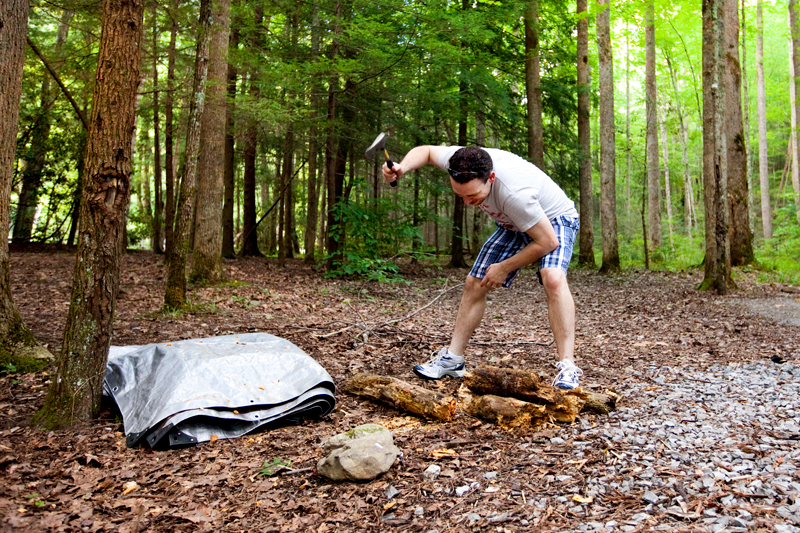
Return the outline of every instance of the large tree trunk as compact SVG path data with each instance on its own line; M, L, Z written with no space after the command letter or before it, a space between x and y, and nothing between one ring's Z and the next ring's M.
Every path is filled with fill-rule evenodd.
M600 138L601 150L600 163L601 185L601 202L600 209L603 243L603 256L600 272L618 271L620 267L619 248L617 234L616 201L616 185L615 146L613 62L611 43L610 22L611 0L598 0L602 10L597 16L597 40L599 61L600 117Z
M726 0L725 17L725 78L727 107L724 116L726 120L725 126L727 151L728 197L730 208L729 240L730 244L730 262L734 267L753 263L755 259L753 248L753 237L750 228L748 203L747 154L744 142L744 130L741 101L741 80L742 74L739 56L739 27L738 4L737 0Z
M213 22L208 67L208 86L206 92L206 104L202 119L198 171L196 220L192 270L192 278L216 283L224 278L222 263L222 208L224 196L225 150L226 137L227 109L228 51L230 36L230 0L215 0L213 6Z
M91 418L99 412L108 351L111 340L120 273L120 258L124 245L124 229L130 196L130 179L132 171L132 146L135 124L135 102L140 79L140 45L143 32L144 1L140 0L105 0L103 6L102 29L85 166L78 246L70 306L67 318L61 354L42 410L37 416L46 426L53 427Z
M646 50L645 73L646 129L647 190L648 194L648 237L651 247L651 252L656 251L662 245L661 228L661 199L659 168L658 141L657 106L657 87L656 82L654 4L650 1L646 7L645 22L645 46Z
M153 1L152 67L153 85L153 114L154 148L153 154L154 160L154 181L155 203L151 225L151 248L154 253L163 254L162 239L162 217L164 205L162 193L162 173L160 139L160 114L158 80L158 15L158 3Z
M538 0L528 0L525 12L525 72L527 103L528 149L528 158L540 169L544 169L543 140L543 132L539 51L539 9Z
M580 18L577 25L577 62L578 122L579 162L580 214L579 247L579 264L593 268L595 264L593 245L594 245L593 224L593 192L591 170L590 108L590 97L588 50L588 19L585 15L587 11L587 0L577 0L577 14Z
M0 361L22 366L19 358L50 358L50 354L39 345L24 322L11 295L8 239L10 220L10 198L13 173L22 83L29 4L28 0L4 0L0 5L0 233L5 237L0 240Z
M181 171L180 192L175 212L176 218L172 247L168 251L168 274L165 292L165 306L168 310L181 308L186 303L186 265L189 248L189 228L192 218L202 117L204 110L210 40L211 0L201 0L196 53L195 69L186 139L184 160Z
M726 294L730 278L728 241L727 168L727 140L724 118L727 111L726 105L725 68L725 43L724 0L703 0L703 7L703 108L703 164L704 193L706 213L706 250L704 279L701 285L702 289L715 290L720 294Z
M170 34L170 40L168 53L167 90L165 101L165 237L165 245L167 252L174 247L173 240L175 209L175 181L174 126L173 113L174 107L175 73L176 43L178 26L177 21L179 0L172 0L168 13L171 21ZM166 259L169 260L169 254Z
M235 148L233 103L236 97L237 71L233 63L229 62L228 69L227 91L229 103L226 107L226 126L224 176L224 195L222 211L222 257L231 258L235 256L234 241L234 212L235 172ZM230 33L229 50L234 50L238 48L239 33L238 26L234 24Z
M757 42L756 53L757 75L757 103L758 115L759 161L760 192L763 233L764 239L770 239L772 235L772 226L769 184L766 118L766 98L763 59L763 35L762 4L760 0L757 3ZM793 4L790 0L790 20L792 19L791 14Z
M790 24L792 40L792 55L793 75L792 79L795 90L795 95L798 95L798 87L800 83L796 77L800 70L800 25L797 0L790 0L789 4L790 16ZM799 151L796 144L800 142L800 135L797 135L796 126L793 130L794 136L794 144L793 148L794 162L792 175L792 179L798 223L800 223L800 160L798 160ZM796 117L800 117L800 100L795 96L793 106ZM761 4L759 1L759 8Z

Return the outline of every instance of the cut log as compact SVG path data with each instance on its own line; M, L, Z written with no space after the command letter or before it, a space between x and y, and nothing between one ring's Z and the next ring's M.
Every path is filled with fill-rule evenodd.
M546 406L526 402L512 398L507 398L494 395L484 395L482 396L468 396L464 402L464 410L472 416L495 423L507 429L535 426L548 419Z
M400 410L432 420L445 421L450 421L455 411L457 403L455 398L411 384L395 378L366 374L361 373L355 376L345 385L344 390L352 394L369 398L383 403Z

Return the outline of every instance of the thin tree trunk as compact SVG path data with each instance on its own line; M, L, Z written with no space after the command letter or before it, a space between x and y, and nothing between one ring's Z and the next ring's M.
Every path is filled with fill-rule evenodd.
M215 0L213 6L211 37L208 67L208 83L206 93L206 103L202 118L199 159L198 163L196 221L191 278L216 283L224 278L222 263L222 209L224 198L225 153L227 113L228 50L230 38L230 0Z
M593 219L593 192L591 170L590 105L589 93L588 34L587 0L577 0L577 14L580 18L577 24L577 63L578 121L580 218L579 243L579 264L593 268L595 267L594 250Z
M337 227L335 208L338 199L335 174L336 158L336 141L334 128L336 115L336 97L339 86L339 74L332 73L329 81L327 107L327 128L325 148L326 192L327 197L326 206L326 248L328 253L327 268L332 269L341 256ZM329 61L333 65L338 61L339 41L339 36L341 32L340 18L342 13L342 6L340 1L336 0L334 10L334 24Z
M317 138L318 134L316 120L319 107L319 97L320 85L315 78L311 88L310 105L310 119L311 123L309 131L308 152L308 180L306 228L304 238L305 255L303 260L307 264L313 264L315 260L315 250L316 232L318 221L319 197L319 190L317 176ZM311 63L318 63L320 42L319 13L319 7L315 3L312 21L311 32Z
M140 81L140 44L142 39L144 2L140 0L104 0L101 39L96 74L83 186L79 243L74 271L71 301L66 323L63 343L56 370L42 410L36 418L49 427L67 425L77 420L89 420L99 412L108 351L111 341L120 274L120 258L124 245L124 229L130 197L136 96Z
M155 202L151 228L151 247L153 252L157 254L163 254L162 239L162 217L164 206L164 201L162 193L162 175L160 137L160 116L158 74L158 3L153 1L152 64L153 88L153 114L154 148L153 154L154 162L154 184Z
M647 180L648 196L648 219L649 233L648 237L652 247L651 251L658 252L658 248L662 245L661 228L661 196L659 170L658 139L657 108L657 86L656 82L654 4L651 0L647 5L645 17L645 39L646 57L645 64L646 136Z
M224 173L224 187L222 213L222 257L231 258L235 256L234 241L234 218L235 166L235 141L234 134L235 122L233 110L236 96L236 89L238 72L233 63L229 61L228 68L227 88L228 102L226 110L225 156ZM229 51L238 49L239 36L238 24L233 24L230 32Z
M631 213L631 201L632 197L631 190L631 102L630 79L630 41L628 32L626 32L626 195L625 199L626 207L626 220L630 221Z
M283 269L287 257L292 257L292 234L291 229L292 199L290 182L294 172L294 154L295 150L294 141L294 129L292 124L289 124L284 141L282 170L280 182L279 194L281 195L278 240L278 266Z
M662 143L662 154L664 165L665 191L665 200L667 211L667 215L668 231L670 243L670 248L674 250L674 241L672 215L671 198L671 190L669 166L669 151L668 146L669 142L665 117L659 117Z
M795 95L792 108L795 113L795 117L800 116L800 100L796 97L798 84L797 73L800 72L800 22L798 22L798 6L796 0L790 0L789 4L790 14L790 25L792 40L792 58L793 70L792 79L794 83ZM796 125L792 130L794 134L793 153L795 162L792 173L792 181L794 193L796 213L798 223L800 223L800 170L797 169L800 164L800 158L798 158L798 144L800 141L800 135L797 134Z
M752 242L753 238L750 229L748 204L747 155L744 139L744 129L742 117L741 94L741 66L739 58L739 29L738 2L734 0L725 0L725 78L727 107L724 115L726 122L724 127L727 137L726 143L727 151L727 199L730 208L729 227L730 262L734 267L753 263L755 259Z
M539 50L539 9L538 0L528 0L525 12L525 49L526 53L525 70L527 105L528 149L528 157L538 168L544 168L543 132Z
M173 245L168 251L168 276L165 291L165 308L170 309L179 309L186 303L186 265L189 248L189 227L192 217L200 140L201 123L205 105L205 94L208 70L209 50L211 35L211 0L201 0L196 53L196 59L184 158L181 172L180 193L176 210L176 221L173 237Z
M763 234L765 239L770 239L772 235L772 225L769 186L768 154L766 120L766 98L763 59L763 36L762 1L758 0L757 5L757 45L756 52L758 101L757 105L759 126L759 171L761 195L761 207ZM793 4L790 0L790 11Z
M465 205L463 199L459 196L453 193L454 203L452 220L451 249L451 258L450 265L454 268L464 268L468 265L465 260L463 250L465 229L464 225ZM466 100L467 96L467 84L463 79L460 83L460 115L458 129L458 146L467 146L467 104Z
M600 210L603 242L603 255L600 271L605 273L620 270L619 248L617 234L616 201L616 184L614 106L613 60L611 44L610 22L611 0L598 0L598 4L602 10L597 16L597 24L598 68L600 97L599 108L601 152L600 156L601 196Z
M171 21L170 34L170 42L168 52L167 93L165 100L165 234L166 251L170 251L174 247L173 240L175 209L175 173L174 164L175 160L174 147L174 124L173 115L174 105L175 75L176 43L178 26L177 21L177 12L179 5L179 0L172 0L168 13ZM169 260L169 253L166 258Z
M748 217L751 237L754 231L755 209L754 190L755 186L752 180L752 153L750 141L749 91L746 64L747 66L746 12L746 0L742 0L741 5L741 35L742 71L741 75L742 81L742 86L744 135L745 150L747 155L745 159L746 171L748 207Z
M676 73L675 74L669 54L665 53L666 60L669 70L675 96L676 107L681 133L683 178L684 198L684 223L690 239L693 235L693 227L696 232L696 215L694 206L692 182L689 165L688 147L689 143L688 132L688 128L684 119L683 106L681 105Z

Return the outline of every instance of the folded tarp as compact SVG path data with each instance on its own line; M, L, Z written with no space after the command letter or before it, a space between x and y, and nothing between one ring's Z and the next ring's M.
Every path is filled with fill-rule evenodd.
M322 417L332 411L335 405L335 387L329 373L312 358L291 342L269 334L253 333L139 346L111 347L103 390L114 399L121 412L128 447L145 444L156 449L189 445L210 440L214 436L220 439L237 437L273 426L289 424L305 419Z

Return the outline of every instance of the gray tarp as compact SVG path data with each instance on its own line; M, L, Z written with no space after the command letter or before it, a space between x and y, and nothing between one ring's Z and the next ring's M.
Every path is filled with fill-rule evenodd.
M252 333L140 346L112 347L109 354L104 389L115 401L122 415L128 447L144 444L160 448L193 444L209 440L213 434L221 439L237 437L273 425L280 425L325 415L333 410L335 386L329 374L314 360L291 342L269 334Z

